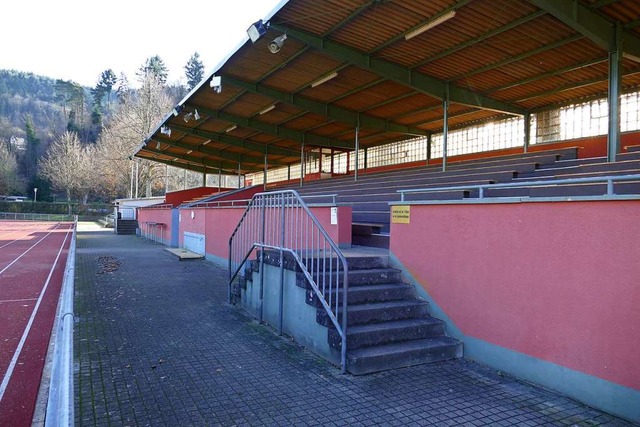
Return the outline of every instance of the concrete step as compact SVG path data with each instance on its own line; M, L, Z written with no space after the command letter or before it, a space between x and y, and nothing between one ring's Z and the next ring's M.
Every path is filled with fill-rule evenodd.
M318 253L314 251L307 251L301 250L298 255L309 271L334 271L343 268L337 257L330 258L320 257ZM389 267L389 259L388 255L368 255L345 255L349 270L385 269ZM266 250L265 262L271 265L279 265L280 255L278 250ZM285 253L284 258L284 267L289 270L302 271L297 263L290 254ZM260 268L254 266L255 272ZM260 264L258 260L252 262Z
M394 301L406 299L415 299L415 288L411 285L401 283L387 284L349 287L347 299L349 305L388 301ZM310 291L306 293L306 303L319 308L323 307L315 293ZM326 300L331 302L331 306L335 305L336 294L334 289L330 296L328 290L326 294ZM342 304L343 296L342 289L338 289L338 305Z
M373 234L368 236L358 235L352 235L352 245L371 247L385 248L388 249L390 245L390 235L385 233L378 234Z
M350 270L348 273L349 287L353 286L370 285L397 283L402 281L400 270L389 268L375 268L364 270ZM339 274L337 280L335 274L323 273L321 271L318 278L314 271L312 275L319 284L325 283L328 287L330 282L332 287L338 286L341 287L343 283L343 275ZM310 288L306 276L302 273L297 273L296 283L299 287Z
M348 326L353 326L362 324L395 320L423 318L429 316L429 304L425 301L417 299L411 300L391 301L353 305L349 305L347 312L347 318ZM332 327L333 325L324 309L318 309L316 315L316 321L323 326ZM339 310L336 318L341 319L341 310Z
M437 337L371 347L356 349L347 352L347 370L354 375L366 374L386 370L457 358L462 356L462 343L452 338L446 337Z
M438 337L444 336L445 326L444 322L438 319L431 317L419 319L411 319L361 325L348 326L347 331L347 349L351 351L359 348L390 344L399 342ZM329 343L333 348L341 349L341 339L336 329L330 327L328 338Z

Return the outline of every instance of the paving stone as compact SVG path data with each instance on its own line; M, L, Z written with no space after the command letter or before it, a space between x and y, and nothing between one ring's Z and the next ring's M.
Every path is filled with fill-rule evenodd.
M78 235L75 307L77 318L75 333L75 421L78 426L134 425L138 426L211 425L233 426L330 425L388 426L467 425L562 425L566 420L578 425L630 425L624 421L572 401L563 396L523 383L465 359L442 362L357 377L340 375L339 370L290 340L259 324L239 308L227 304L226 270L206 261L181 262L163 252L163 247L133 236L115 235L107 231L83 231L82 224ZM100 256L111 256L121 263L114 271L100 274Z

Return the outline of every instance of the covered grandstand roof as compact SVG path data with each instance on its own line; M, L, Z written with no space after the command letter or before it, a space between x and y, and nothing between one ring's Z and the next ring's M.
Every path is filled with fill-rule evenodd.
M249 173L263 169L265 153L270 167L300 163L301 145L353 150L357 126L361 148L439 132L443 130L443 99L449 99L449 130L479 122L533 113L575 101L607 96L610 52L622 46L622 90L629 90L640 85L640 4L635 0L369 0L285 0L265 21L264 32L254 43L248 39L177 106L138 149L135 156L201 172ZM275 38L279 43L270 49Z

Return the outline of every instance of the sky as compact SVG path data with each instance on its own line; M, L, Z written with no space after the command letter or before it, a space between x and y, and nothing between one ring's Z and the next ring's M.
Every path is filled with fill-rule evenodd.
M190 0L186 1L148 0L112 0L108 1L82 0L30 0L5 2L2 6L2 24L0 30L0 68L23 71L58 79L71 80L89 87L94 87L103 71L110 68L118 75L124 71L133 86L136 82L136 72L149 56L160 55L169 71L168 83L185 82L184 67L193 53L198 52L208 74L247 37L246 30L253 22L266 17L282 0Z

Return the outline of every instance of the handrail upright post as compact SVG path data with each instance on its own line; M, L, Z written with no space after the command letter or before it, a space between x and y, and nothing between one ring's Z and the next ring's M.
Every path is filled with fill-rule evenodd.
M266 215L266 201L264 196L261 196L259 200L261 200L262 217L261 224L261 240L262 246L260 250L261 251L260 262L260 293L259 291L260 299L260 311L259 320L262 324L263 320L263 309L264 287L264 269L265 247L264 248L265 241L265 237L266 229L265 231Z
M609 178L608 180L607 178L607 195L609 195L609 196L614 194L613 187L613 179Z
M286 195L282 193L281 198L281 234L280 257L280 289L279 312L279 335L283 335L283 316L284 294L284 253L283 249L285 244L285 219L286 199Z
M342 321L341 352L341 373L346 375L346 369L347 337L347 311L348 303L347 305L348 283L348 273L346 261L342 260L343 264L343 293L342 316Z

